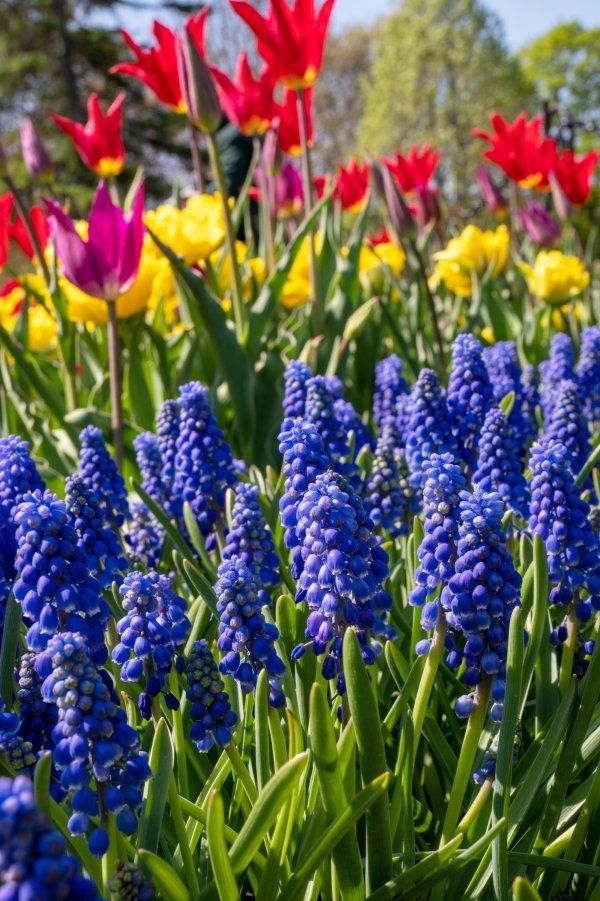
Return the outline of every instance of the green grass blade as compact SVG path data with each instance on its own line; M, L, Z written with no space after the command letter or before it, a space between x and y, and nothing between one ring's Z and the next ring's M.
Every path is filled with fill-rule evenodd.
M149 757L149 764L153 774L151 778L146 784L145 801L139 829L137 847L156 853L158 847L162 821L164 814L174 763L173 750L169 730L165 719L160 719L156 728Z
M166 861L146 849L140 850L140 859L144 868L149 874L153 883L155 884L164 898L168 898L171 901L190 901L190 893L178 875Z
M230 901L240 896L235 876L231 866L225 835L224 807L220 792L213 790L210 795L208 801L206 832L207 836L208 851L212 870L218 893L221 901Z
M11 590L7 601L5 613L0 651L0 690L6 711L13 711L13 698L15 678L14 671L16 660L16 653L19 636L21 630L22 614L21 606L16 600Z

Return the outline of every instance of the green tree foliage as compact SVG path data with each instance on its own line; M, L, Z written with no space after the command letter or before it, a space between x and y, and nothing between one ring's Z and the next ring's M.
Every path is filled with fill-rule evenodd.
M600 28L586 29L577 21L571 21L555 27L526 46L519 54L525 74L534 85L541 99L554 103L564 103L573 115L579 119L600 118Z
M533 106L533 93L523 74L519 61L508 53L502 21L478 0L406 0L386 22L374 43L372 71L364 83L366 109L360 132L361 144L375 152L390 152L396 147L404 151L412 144L429 140L444 150L439 172L447 194L460 204L464 203L481 150L481 145L470 136L471 128L487 126L489 112L494 109L509 117Z

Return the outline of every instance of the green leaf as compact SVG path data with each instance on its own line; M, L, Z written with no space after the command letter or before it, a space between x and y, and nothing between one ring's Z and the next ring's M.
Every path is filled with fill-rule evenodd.
M266 669L262 669L259 674L255 694L255 749L257 786L260 793L272 775L270 763L270 749L268 715L268 686Z
M150 232L152 238L171 263L175 278L180 288L185 291L192 302L191 308L194 313L198 313L202 324L209 336L213 347L219 361L220 368L228 385L235 414L235 424L242 443L249 441L254 432L253 372L246 353L238 342L234 331L230 328L228 319L217 298L211 295L202 279L193 274L178 256Z
M149 758L149 764L153 775L146 785L145 802L139 829L138 848L156 852L158 848L162 822L166 805L174 763L174 758L170 735L166 721L161 718L156 728Z
M148 850L142 849L139 853L142 864L144 868L149 874L152 880L164 898L170 901L190 901L190 893L174 869L164 860Z
M518 876L514 881L512 886L513 892L513 901L542 901L541 897L526 878Z
M22 609L11 591L8 598L6 606L0 651L0 689L3 702L7 711L13 711L14 675L14 670L16 659L16 653L22 620Z
M548 605L548 571L546 551L542 538L537 533L534 537L533 586L533 609L529 640L524 660L522 680L521 703L521 711L524 706L544 635L544 630Z
M505 827L495 838L492 845L493 884L496 896L500 898L508 897L508 826L506 818L508 813L512 776L512 764L514 753L514 745L520 708L520 700L524 645L521 608L515 608L510 619L505 696L500 729L492 803L492 823L495 824L504 818Z
M578 474L575 483L579 488L582 488L589 474L600 461L600 443L599 445L593 450Z
M347 341L351 340L359 335L369 320L374 309L380 302L380 298L376 296L367 301L361 305L347 318L343 334L343 338Z
M238 886L231 865L225 835L224 807L220 793L213 789L208 799L206 832L210 862L218 893L221 901L231 901L239 896Z
M500 402L499 406L507 420L510 416L514 405L515 399L515 391L510 391Z
M144 331L144 323L142 322L135 328L129 348L128 386L130 415L136 425L148 430L153 428L155 404L146 376L146 358L143 352L142 335Z
M40 811L50 816L51 812L49 787L52 771L52 756L50 751L42 753L38 758L34 770L33 778L35 798Z
M344 638L343 656L349 706L354 725L363 786L388 771L378 709L374 699L365 664L362 658L358 641L354 630L348 629ZM387 794L383 794L370 808L366 818L366 872L367 892L372 892L390 878L392 857L389 804Z
M368 814L380 801L386 797L389 780L389 773L381 775L363 788L348 804L345 809L340 815L319 837L317 842L310 849L299 866L295 868L293 876L281 891L281 897L289 901L295 901L299 898L306 884L320 865L332 852L341 839L364 814Z
M312 687L310 698L310 712L309 729L310 741L317 773L322 803L328 825L340 817L348 806L331 717L330 711L323 688L315 682ZM340 887L342 898L360 901L364 898L365 892L360 851L354 830L350 827L333 849L333 857Z

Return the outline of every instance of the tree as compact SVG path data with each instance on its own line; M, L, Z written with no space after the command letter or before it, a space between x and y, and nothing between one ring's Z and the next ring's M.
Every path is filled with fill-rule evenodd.
M339 34L331 33L328 38L323 66L314 91L315 153L316 163L319 169L332 172L338 162L346 162L349 156L357 147L359 126L365 111L364 97L360 87L360 81L370 68L373 33L370 28L354 27Z
M444 151L438 174L447 195L461 205L466 202L481 149L480 143L471 137L471 128L488 126L488 115L493 109L511 118L522 110L533 109L534 95L518 61L508 53L502 21L478 0L407 0L386 21L374 43L372 72L363 82L366 109L360 131L361 145L376 153L393 151L394 147L405 150L409 145L429 140Z
M541 99L551 104L565 106L575 120L588 123L595 120L596 126L600 128L600 28L586 30L578 21L572 21L557 26L525 47L519 55L526 76L533 84Z

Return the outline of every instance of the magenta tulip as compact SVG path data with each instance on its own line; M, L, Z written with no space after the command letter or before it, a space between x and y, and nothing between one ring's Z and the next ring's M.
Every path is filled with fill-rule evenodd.
M531 201L528 207L520 210L518 215L522 226L527 234L532 240L536 244L541 247L548 247L555 243L561 236L561 228L547 212L544 208L534 201Z
M102 181L96 193L88 221L88 241L83 240L77 232L71 219L58 204L50 200L45 200L57 253L65 278L88 295L107 301L114 301L131 287L137 276L139 268L145 229L143 221L144 197L144 186L140 185L130 213L126 216L119 206L113 203L107 188Z
M484 201L487 207L494 213L499 215L504 213L507 208L507 203L501 191L492 179L489 171L487 167L483 165L479 165L476 170L476 177Z
M20 128L20 140L23 159L25 166L32 178L39 179L53 179L55 171L53 163L37 131L33 122L30 118L24 118Z

